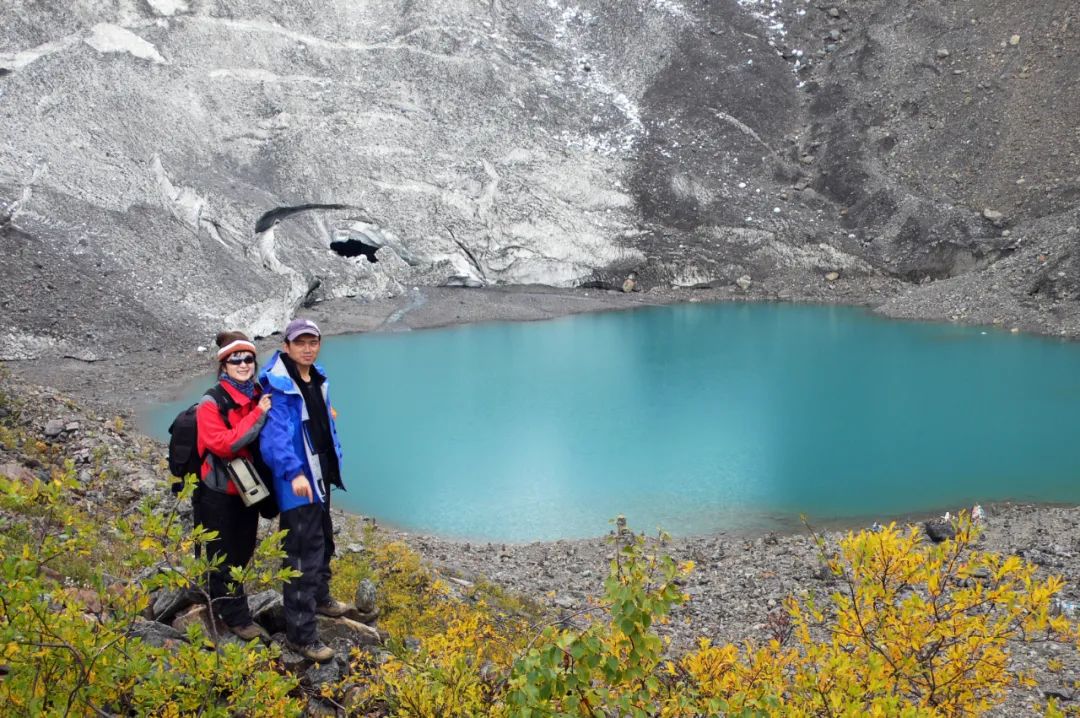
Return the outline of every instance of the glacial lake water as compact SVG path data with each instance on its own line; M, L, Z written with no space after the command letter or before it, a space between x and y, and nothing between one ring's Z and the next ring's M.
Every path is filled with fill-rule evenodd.
M793 305L694 304L575 316L544 322L479 324L401 333L375 333L328 338L319 359L328 370L345 453L346 493L334 492L335 504L407 530L461 538L512 541L585 537L604 534L616 514L626 514L631 528L682 535L797 525L801 513L812 521L863 520L1011 499L1051 502L1080 502L1080 344L980 328L885 320L855 308ZM175 412L200 393L208 378L182 400L155 408L148 426L160 438Z

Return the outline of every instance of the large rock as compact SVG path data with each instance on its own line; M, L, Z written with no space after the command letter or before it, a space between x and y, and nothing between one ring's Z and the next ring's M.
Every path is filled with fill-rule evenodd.
M952 539L956 536L956 529L951 521L936 519L924 522L923 526L924 532L932 542L937 543Z
M329 684L336 683L344 674L347 664L343 666L344 659L340 661L336 659L321 664L313 663L304 670L302 679L303 683L316 690L325 684ZM336 715L334 712L328 715Z
M274 590L266 590L248 597L249 608L254 621L259 624L271 634L285 631L285 618L282 593Z
M142 639L146 644L162 647L172 647L186 641L185 635L174 627L159 622L139 619L132 625L131 635Z
M218 637L219 639L231 634L223 622L219 620L212 620L208 607L204 605L195 605L182 612L173 619L171 627L184 634L190 626L200 624L203 628L205 635L211 638Z
M17 462L6 462L0 466L0 475L12 480L18 481L28 484L32 483L36 477L34 472Z
M374 613L376 610L376 599L377 593L376 584L370 579L365 578L360 581L357 586L355 596L355 606L357 611L365 614Z
M156 622L169 623L180 613L202 600L202 595L195 591L184 589L165 589L156 594L151 605L151 616Z
M373 647L383 644L385 636L376 629L348 618L333 618L318 616L318 631L320 639L335 650L340 655L347 655L352 648Z

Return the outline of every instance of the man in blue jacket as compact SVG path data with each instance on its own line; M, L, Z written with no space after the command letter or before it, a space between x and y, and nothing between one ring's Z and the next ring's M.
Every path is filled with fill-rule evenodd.
M272 474L280 509L280 528L288 530L284 543L287 565L300 572L300 576L285 584L283 591L286 636L291 648L311 660L322 662L332 659L335 653L318 638L317 614L334 617L344 615L348 606L333 599L329 591L330 561L335 549L330 508L330 486L344 489L340 469L341 452L325 372L315 361L321 347L321 332L315 323L306 319L295 319L286 326L283 349L275 353L260 374L260 383L272 398L272 406L260 435L261 454Z

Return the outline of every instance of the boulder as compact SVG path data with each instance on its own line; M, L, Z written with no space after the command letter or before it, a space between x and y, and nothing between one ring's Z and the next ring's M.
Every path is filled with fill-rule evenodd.
M303 675L302 682L313 688L317 689L325 684L335 683L341 679L344 674L344 670L339 661L340 656L323 664L313 663L304 671ZM331 712L330 715L336 715Z
M253 620L272 634L285 631L285 618L282 593L274 590L266 590L248 597L248 601Z
M173 628L180 632L185 633L192 624L201 623L206 635L211 638L224 635L232 635L221 620L212 621L208 607L204 605L197 605L188 609L176 617L171 624Z
M931 520L924 523L924 531L928 538L935 543L940 543L956 536L956 530L951 522L942 520Z
M355 595L355 606L357 611L361 613L371 613L376 611L376 596L377 592L375 583L369 579L363 579L358 583Z
M331 618L318 616L318 634L322 641L333 648L340 655L348 655L352 648L381 645L385 637L376 629L354 620L347 618Z
M748 291L752 283L752 278L748 275L743 275L736 279L735 284L744 291Z
M20 464L15 462L10 462L0 465L0 476L4 476L14 481L19 481L27 484L32 483L35 478L34 474L31 470Z
M142 639L144 643L159 647L172 647L181 642L186 642L186 638L183 633L170 626L160 622L141 619L137 619L131 628L131 635Z
M202 596L196 592L188 589L169 589L160 591L155 597L151 605L151 618L162 623L171 623L176 616L193 605L200 602Z
M377 620L379 613L378 609L368 612L362 612L355 608L349 608L342 616L346 618L361 623L371 625Z
M1003 226L1005 218L1003 213L993 209L987 208L982 211L983 218L997 226Z

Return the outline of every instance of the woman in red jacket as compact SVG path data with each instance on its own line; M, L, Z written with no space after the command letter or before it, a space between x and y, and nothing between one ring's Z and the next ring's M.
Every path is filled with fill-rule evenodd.
M244 567L252 558L256 544L259 512L255 506L246 507L225 469L228 462L238 457L253 459L252 450L258 447L257 439L270 407L270 396L262 396L256 377L256 348L247 336L239 332L222 332L216 337L219 380L216 392L231 399L231 406L223 411L213 396L205 395L197 407L196 416L199 455L204 457L200 473L201 480L192 498L195 525L218 532L218 537L205 545L210 559L221 554L225 559L208 577L208 587L214 612L232 632L244 640L269 637L266 631L253 621L243 586L231 585L230 571L233 566Z

